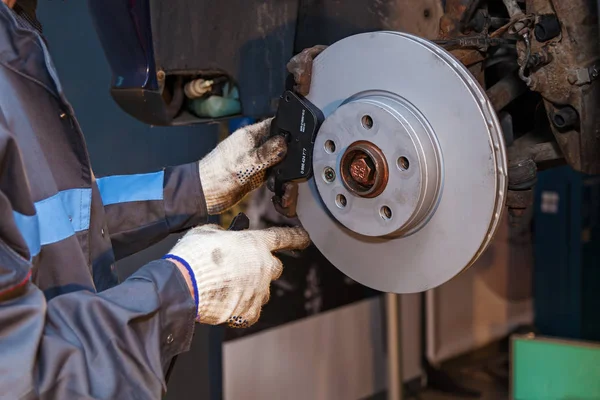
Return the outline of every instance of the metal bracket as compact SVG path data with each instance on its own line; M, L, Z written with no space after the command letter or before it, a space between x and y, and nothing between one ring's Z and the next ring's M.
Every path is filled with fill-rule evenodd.
M600 74L600 68L595 64L587 68L581 68L575 69L570 71L567 78L569 82L574 85L581 86L591 83L593 80L597 79Z

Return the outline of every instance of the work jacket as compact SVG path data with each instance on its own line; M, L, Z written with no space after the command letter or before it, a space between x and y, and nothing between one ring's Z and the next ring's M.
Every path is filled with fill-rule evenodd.
M72 108L65 98L44 41L38 32L22 23L11 9L0 1L0 398L13 399L158 399L165 390L164 372L173 357L189 348L193 333L196 307L182 275L172 262L161 260L150 262L119 285L114 268L115 261L152 245L168 235L205 222L207 213L196 163L167 168L153 173L96 178L92 171L83 136Z

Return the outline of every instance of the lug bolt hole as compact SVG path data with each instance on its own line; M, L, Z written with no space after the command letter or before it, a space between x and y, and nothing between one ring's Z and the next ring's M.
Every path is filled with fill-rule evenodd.
M387 206L383 206L380 210L380 215L382 218L383 219L387 221L391 220L392 216L392 212L390 208Z
M336 205L340 208L345 208L347 204L347 200L345 196L341 194L338 194L336 197Z
M361 120L362 126L366 129L368 130L372 128L373 126L373 119L368 115L364 115Z
M335 171L330 167L326 167L323 172L323 178L326 182L330 183L334 181L336 177Z
M325 151L330 154L332 154L335 152L336 148L335 143L331 140L327 140L325 143L324 148L325 146Z
M409 161L406 157L402 156L398 158L397 162L397 166L400 170L405 171L409 169L410 165Z

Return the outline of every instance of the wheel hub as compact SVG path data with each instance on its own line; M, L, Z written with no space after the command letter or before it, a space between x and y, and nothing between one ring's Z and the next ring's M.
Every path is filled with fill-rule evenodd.
M388 93L369 93L356 96L335 110L324 122L317 136L313 153L313 164L316 171L328 171L332 168L339 179L327 179L324 175L315 181L320 195L332 216L347 228L362 235L374 237L407 234L418 229L435 208L440 195L442 160L435 137L414 108L406 100Z

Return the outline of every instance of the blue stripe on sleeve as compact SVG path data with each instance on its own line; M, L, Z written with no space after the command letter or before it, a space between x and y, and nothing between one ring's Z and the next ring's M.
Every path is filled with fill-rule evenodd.
M58 242L72 236L77 232L89 229L91 206L91 189L71 189L60 192L53 196L35 203L36 214L32 216L24 215L14 211L13 213L16 224L28 247L32 258L39 253L42 246Z
M15 222L28 247L31 257L35 256L40 253L41 247L39 227L39 224L37 215L31 216L24 215L17 212L13 210L13 214Z
M97 183L104 206L108 205L129 202L142 201L163 200L164 171L160 171L154 173L130 175L110 176L97 179Z

